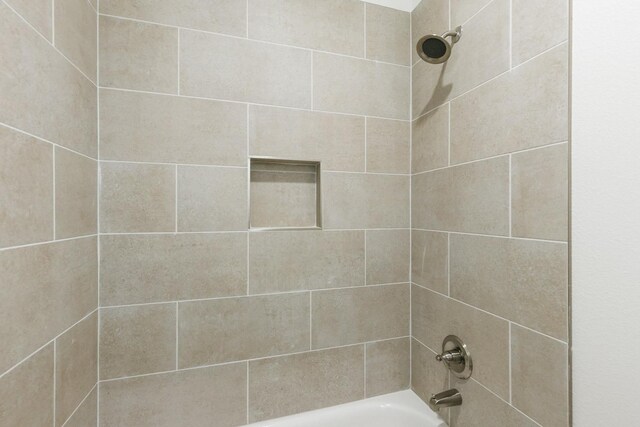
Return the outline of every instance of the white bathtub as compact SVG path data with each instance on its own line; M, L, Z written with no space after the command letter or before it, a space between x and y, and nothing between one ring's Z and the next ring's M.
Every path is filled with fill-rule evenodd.
M357 427L361 426L372 427L447 427L446 423L437 415L412 391L406 390L363 400L289 416L251 424L248 427Z

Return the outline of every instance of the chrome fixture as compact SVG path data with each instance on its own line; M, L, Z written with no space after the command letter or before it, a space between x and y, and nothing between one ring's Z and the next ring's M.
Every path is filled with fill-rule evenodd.
M443 341L441 354L436 355L436 361L442 361L453 374L455 376L460 379L467 379L471 377L473 367L471 355L466 346L461 339L454 335L448 335Z
M462 397L460 393L457 389L451 389L432 395L428 402L429 406L433 411L438 412L442 408L458 406L462 405Z
M441 35L433 34L426 35L419 40L416 46L417 53L425 62L432 64L440 64L446 62L450 57L454 44L460 40L462 33L462 26L458 26L455 30L451 30ZM451 39L451 43L446 39L450 37Z

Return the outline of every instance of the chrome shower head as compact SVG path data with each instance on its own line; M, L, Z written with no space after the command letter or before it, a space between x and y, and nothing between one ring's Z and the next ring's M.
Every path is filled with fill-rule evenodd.
M432 34L422 37L417 43L416 48L418 55L426 62L433 64L440 64L446 62L450 57L454 44L460 40L462 33L462 26L458 26L454 31L449 31L441 35ZM446 39L451 36L451 43Z

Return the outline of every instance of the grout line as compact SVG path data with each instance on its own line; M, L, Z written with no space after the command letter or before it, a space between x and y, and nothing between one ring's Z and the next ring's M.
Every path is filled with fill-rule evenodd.
M509 70L509 69L487 80L464 92L448 100L447 102L451 102L455 101L464 96L494 81L527 64L557 48L561 47L563 45L569 43L565 40L520 63ZM443 106L446 103L443 103L423 113L416 117L412 118L412 121L414 121L425 116L439 108Z
M411 175L409 182L409 270L408 275L410 282L413 281L413 259L412 255L413 247L413 234L412 230L413 222L413 214L412 210L413 206L413 141L414 137L413 132L413 121L409 123L409 160L408 170ZM413 296L413 288L409 284L409 389L413 389ZM408 103L410 121L413 116L413 66L409 66L409 98ZM408 59L411 63L413 56L413 31L412 18L413 12L409 12L409 47Z
M177 42L177 94L180 95L181 93L181 31L182 30L178 29Z
M367 345L365 342L363 345L363 398L366 399L367 395L367 385L366 387L367 381L366 382L367 377Z
M57 339L63 335L71 329L80 323L85 320L93 314L97 312L98 308L96 308L90 312L83 317L79 320L61 332L41 346L24 358L12 366L1 374L0 375L0 379L1 379L21 365L46 347L51 344Z
M365 286L361 285L354 286L350 286L319 289L306 289L290 291L277 292L253 294L244 294L228 296L175 300L150 302L112 305L107 305L100 307L102 310L155 305L162 305L171 304L177 302L183 303L207 301L212 301L232 299L262 297L286 295L299 294L303 294L307 292L316 293L322 292L355 289L364 289ZM366 286L366 288L405 285L410 283L406 282L399 282L397 283L374 284Z
M412 282L412 284L422 289L436 294L468 307L492 316L499 319L538 334L562 344L567 345L567 343L561 339L548 335L542 332L529 327L523 325L517 322L496 314L478 307L472 305L454 297L448 296L442 293L426 287L422 285Z
M57 423L56 420L56 416L57 416L56 412L57 400L56 402L57 394L57 377L56 373L57 367L57 338L53 340L53 391L52 395L53 405L53 426L55 427Z
M226 165L204 164L175 163L165 162L149 162L141 161L119 160L98 160L102 163L127 164L154 165L180 166L193 167L225 168L244 169L248 166L234 166ZM393 176L405 177L409 178L413 175L409 173L370 172L360 171L329 170L323 170L323 172L335 174L351 174L370 175ZM311 172L287 171L278 171L278 173L316 174ZM268 170L258 170L258 172L272 172Z
M364 39L364 44L363 48L364 48L363 54L363 58L367 60L367 3L363 1L363 12L364 10L363 17L363 22L364 36L363 41Z
M512 340L512 322L509 322L508 333L509 334L508 341L508 352L509 362L508 366L509 374L509 403L513 405L512 394Z
M26 248L43 245L59 243L76 240L95 237L99 236L96 234L92 234L90 235L76 236L68 238L54 240L42 241L33 243L25 244L14 246L4 247L0 248L0 252L17 249L21 249Z
M502 397L474 378L470 378L470 380L474 382L499 399L503 402L505 403L525 417L534 423L538 426L543 427L539 423L532 418L527 415L516 407L510 404Z
M51 21L52 26L51 30L51 34L52 40L51 38L51 43L54 47L55 48L56 47L55 40L55 33L56 35L55 26L55 21L56 23L55 14L55 4L56 0L51 0L51 5L52 9L51 11L51 15L52 23ZM54 417L54 425L55 423L55 415ZM35 29L35 27L32 28Z
M408 336L400 336L398 337L388 338L354 343L342 345L288 353L265 356L247 359L232 361L181 368L176 370L168 370L135 375L129 376L105 379L98 381L101 383L105 383L136 378L146 377L166 374L178 372L183 372L214 367L225 366L256 361L281 358L293 356L310 353L316 353L339 349L354 347L358 347L366 344L379 343L402 339L411 338Z
M310 109L314 111L314 53L315 52L311 51L310 60L311 63L310 66Z
M368 231L366 229L363 234L364 236L364 264L364 275L363 273L364 278L363 282L363 286L367 286L367 239L367 235Z
M490 0L482 7L470 17L465 20L461 25L463 25L463 26L467 24L491 5L494 1L492 0Z
M411 66L384 61L376 59L368 59L363 57L351 55L318 49L286 44L265 40L210 31L155 22L133 18L100 13L99 16L107 17L107 18L130 21L164 27L171 28L200 33L207 34L220 37L236 39L251 42L283 47L303 51L312 51L324 54L343 57L380 64L404 68L408 68Z
M509 0L509 69L511 70L513 67L513 0Z
M508 175L509 173L508 180L508 211L509 237L513 237L512 209L512 170L513 172L512 165L512 156L510 153L508 159L509 160Z
M451 114L451 102L447 102L448 110L448 127L447 131L448 133L447 137L448 159L448 166L451 166Z
M102 163L120 163L131 164L154 165L180 166L195 167L205 167L218 168L241 169L246 169L246 166L225 165L205 164L196 164L173 162L151 162L141 161L119 160L113 160L103 159L98 161Z
M175 232L177 235L178 231L178 164L176 164L175 167L175 193L174 202L175 228Z
M62 425L61 427L66 427L68 423L72 418L75 414L85 402L87 399L93 392L98 386L98 382L96 382L91 389L84 397L72 412L67 419Z
M53 210L52 208L53 224L52 232L53 239L51 240L55 241L57 236L56 235L56 224L57 220L56 215L56 160L56 149L55 145L52 149L52 171L53 175L52 184L52 194Z
M96 169L97 173L96 204L96 215L97 249L97 284L98 290L97 329L97 363L96 372L97 376L96 381L96 426L100 427L100 391L99 382L100 378L101 344L102 317L100 308L101 304L101 236L100 230L101 182L101 166L100 162L101 154L101 144L100 139L101 133L100 110L100 96L101 92L99 88L100 84L100 18L99 16L100 0L96 0L96 99L97 103L96 108L96 152L97 162Z
M100 236L120 236L173 235L177 234L181 235L198 234L227 234L250 233L281 232L294 231L298 232L303 231L315 232L320 230L314 227L310 228L303 228L293 227L291 228L261 229L254 229L210 231L181 231L177 233L173 231L149 232L101 232ZM391 231L410 230L410 227L399 227L395 228L370 228L366 229L358 228L348 228L324 229L321 231L334 233L360 231ZM49 243L49 241L27 245L27 246L44 243ZM8 249L17 247L9 247L0 250ZM434 230L422 230L425 231L436 231ZM81 236L88 237L96 235ZM492 237L502 237L500 236L489 236ZM57 241L63 241L63 239ZM69 238L69 240L74 238Z
M492 238L508 239L517 240L537 242L551 243L560 244L567 244L567 242L565 241L547 240L543 239L531 238L519 237L515 236L513 237L502 235L493 235L477 233L463 232L450 231L429 229L419 228L415 228L412 230L421 231L431 232L438 233L448 233L456 235L473 236Z
M30 137L35 139L41 142L47 143L55 147L66 150L75 154L86 158L95 161L99 159L91 157L87 155L64 146L41 137L18 128L12 126L5 123L0 122L0 126L10 129L14 131Z
M502 158L516 154L526 153L531 151L544 149L568 143L568 141L564 140L543 145L524 149L500 154L496 155L468 161L454 164L449 166L441 167L419 172L413 173L412 176L416 176L448 169L480 162Z
M312 298L313 292L310 291L309 294L309 350L311 351L313 348L313 327L312 329L313 321L313 307Z
M451 263L451 234L449 231L447 234L447 295L450 296L451 294L451 267L450 269Z
M321 113L339 115L353 117L363 117L367 116L373 118L406 122L411 122L411 119L405 119L394 117L390 117L376 116L368 114L361 114L335 111L323 110L309 108L272 104L251 102L220 98L207 97L172 93L133 89L129 89L117 87L103 86L98 86L98 90L107 90L125 92L153 95L191 99L211 101L240 104L253 106L285 109L299 111Z
M250 376L249 361L246 361L246 421L248 425L249 423L249 407L250 402L249 387L250 382L249 378Z
M363 169L366 174L368 170L368 162L367 158L368 154L367 150L368 140L368 119L366 115L364 118L364 169Z
M246 0L246 33L245 31L246 37L244 38L249 39L249 12L250 4L249 0Z

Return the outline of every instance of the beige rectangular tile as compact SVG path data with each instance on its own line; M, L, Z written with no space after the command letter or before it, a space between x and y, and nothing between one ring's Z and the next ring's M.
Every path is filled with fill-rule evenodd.
M410 279L410 230L368 230L366 233L367 285L378 284L408 282Z
M85 400L63 427L97 427L97 387L87 396Z
M473 379L466 382L461 382L453 381L452 386L458 388L462 395L465 403L461 406L450 409L450 427L484 427L488 426L497 427L538 427L538 424L531 420L508 404L506 401L498 397L479 383Z
M441 349L442 341L447 335L453 334L459 336L467 345L473 356L474 368L473 377L484 384L494 392L503 398L508 399L509 393L509 326L508 322L479 310L418 286L414 285L412 289L412 334L417 339L430 348L437 351Z
M364 6L361 1L353 0L328 0L318 1L296 0L249 0L248 26L250 38L284 44L362 57L364 53Z
M411 261L412 272L411 281L417 284L443 294L448 294L448 237L447 233L425 231L419 230L412 230L411 247L411 251L412 263Z
M512 232L514 236L566 241L568 237L568 194L569 190L568 175L569 162L567 143L546 148L530 151L512 155Z
M309 350L310 331L309 327L310 319L309 293L303 293L245 297L203 301L183 302L179 304L179 364L181 368L243 360Z
M451 107L451 163L463 162L568 140L568 52L565 44L467 94L452 102Z
M180 86L182 94L203 97L292 107L309 108L311 104L311 51L243 39L226 37L219 35L180 30ZM256 67L256 59L259 58L260 66Z
M94 157L96 153L96 88L92 82L85 77L45 40L30 28L3 2L0 6L0 27L4 29L4 36L0 42L0 73L3 77L0 82L0 122L21 129L37 136Z
M312 172L300 172L285 170L272 170L268 171L252 170L250 177L251 182L250 199L250 222L252 228L269 227L318 227L317 175L314 167Z
M98 169L96 161L76 154L65 149L55 148L55 184L56 238L66 238L97 233L97 179Z
M568 397L568 350L567 345L532 331L512 324L511 333L512 398L513 405L544 426L568 427L569 410Z
M451 14L452 26L462 25L489 4L493 0L451 0Z
M477 236L451 235L451 296L487 311L561 339L567 339L567 299L568 289L567 244Z
M508 235L509 231L509 160L507 156L435 171L412 176L412 223L413 227L422 229Z
M407 389L410 385L410 342L408 337L403 338L366 344L366 397L374 396L398 391Z
M409 69L405 67L381 63L349 57L313 52L313 107L318 110L374 116L395 119L408 119L410 94L409 83Z
M412 339L411 348L411 388L423 401L428 402L431 395L449 389L449 372L443 364L435 359L436 354L417 340ZM447 420L448 418L448 410L441 410L440 416Z
M406 12L386 7L365 3L366 7L366 58L403 65L410 65L410 58L412 50L410 50L410 14Z
M264 420L339 404L364 398L364 354L363 345L316 351L293 355L252 361L249 362L249 422Z
M7 128L0 125L0 247L14 246L53 239L53 151L51 145Z
M55 0L55 46L93 81L97 83L97 12L87 0Z
M56 412L56 426L62 426L97 383L98 343L98 316L96 312L72 328L56 340Z
M54 398L54 357L53 344L49 344L0 379L0 426L54 426L53 404Z
M365 131L364 118L344 115L251 105L249 109L249 125L250 155L255 156L267 156L285 159L321 161L323 170L364 171L365 155Z
M247 230L247 168L224 168L212 167L178 166L178 186L177 205L178 231L187 231L192 232L205 231Z
M328 288L363 285L365 272L364 245L364 231L338 231L334 232L320 231L277 231L275 232L253 232L249 234L250 244L249 269L250 273L250 293L254 294L287 291Z
M247 149L246 106L241 104L163 95L101 89L100 94L100 136L101 160L114 160L243 166L247 166L246 153Z
M564 0L545 0L533 2L525 0L514 0L512 5L513 21L512 50L513 64L517 65L568 39L568 2Z
M97 251L96 238L93 237L27 247L0 252L0 333L0 341L12 344L4 347L0 355L0 372L3 372L36 350L92 311L97 307Z
M330 347L405 336L409 334L409 323L410 291L408 283L395 285L375 286L335 290L315 291L312 295L312 348L318 348Z
M100 308L100 351L99 374L101 380L173 370L176 366L176 320L177 308L176 303L159 304L106 308Z
M323 174L322 181L323 203L323 224L325 228L332 229L367 228L409 228L409 176L341 173L328 173Z
M449 161L449 103L413 121L412 140L412 168L413 174L447 166Z
M430 34L441 34L449 30L449 0L422 0L411 13L411 22L412 40L411 44L412 60L412 64L420 59L416 51L415 47L419 39L425 35Z
M141 22L115 18L101 15L99 25L99 43L100 85L104 87L112 87L168 93L178 93L178 29Z
M133 2L126 0L100 0L100 13L119 16L170 25L244 37L246 33L246 19L247 9L245 1L231 0L181 0L180 4L172 0L137 0Z
M5 2L10 6L23 18L38 32L48 40L52 42L53 26L53 2L50 0L6 0Z
M126 163L100 162L100 231L105 233L114 232L152 232L175 231L176 225L175 217L176 213L176 168L171 165L161 165Z
M410 123L403 121L389 120L385 119L367 118L366 136L367 146L366 150L367 164L367 171L372 172L395 173L410 173L410 166L411 136Z
M228 427L246 424L247 380L246 362L220 366L174 372L106 382L100 384L100 427L125 426L150 427L173 427L183 425L195 427L217 426Z
M441 105L451 99L466 92L496 76L508 70L510 66L510 0L495 0L484 9L464 26L464 30L461 40L455 45L450 58L445 64L439 65L429 64L421 60L414 66L412 75L413 83L413 114L415 118Z
M239 295L246 294L246 233L214 234L101 236L101 302L103 306L125 304L142 303Z

